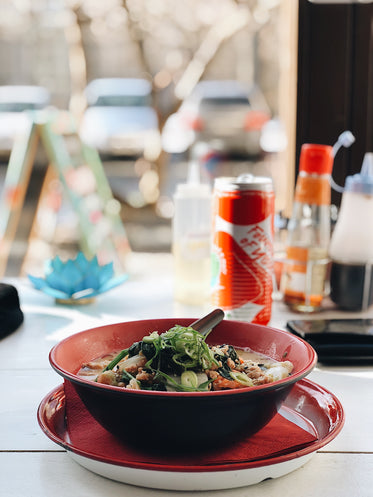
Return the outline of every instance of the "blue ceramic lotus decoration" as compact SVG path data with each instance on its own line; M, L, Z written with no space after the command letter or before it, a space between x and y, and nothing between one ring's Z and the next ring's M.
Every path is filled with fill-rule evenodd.
M98 295L107 291L123 283L129 276L125 274L114 277L113 263L103 265L99 265L96 255L89 261L82 252L79 252L75 259L70 259L64 262L57 256L53 259L48 261L45 273L45 278L28 275L29 279L36 289L40 290L56 299L57 301L67 303L84 303Z

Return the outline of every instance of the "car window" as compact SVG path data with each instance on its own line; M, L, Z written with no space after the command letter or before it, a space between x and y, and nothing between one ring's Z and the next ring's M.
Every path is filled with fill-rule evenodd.
M226 105L243 105L247 106L249 103L248 99L244 97L207 97L209 98L204 98L201 103L201 106L206 106L206 107L219 105L217 106Z
M27 110L36 110L41 109L46 105L41 103L25 102L3 102L5 103L0 103L0 112L21 112Z
M151 99L149 95L103 95L98 97L94 105L99 106L150 106L151 104Z

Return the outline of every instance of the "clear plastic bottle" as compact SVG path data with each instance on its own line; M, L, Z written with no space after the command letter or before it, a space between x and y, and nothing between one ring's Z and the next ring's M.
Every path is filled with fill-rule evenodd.
M286 260L284 266L282 285L284 302L294 310L302 312L313 312L319 310L324 296L328 261L328 250L330 239L330 203L331 197L330 180L333 164L333 147L325 145L304 144L301 150L300 161L292 214L288 224L288 232L286 246Z
M330 296L333 302L343 309L353 311L365 310L373 304L373 153L366 153L360 173L347 177L343 193L339 215L337 221L330 244L329 254L331 259L330 284Z
M192 161L189 165L188 182L177 185L174 197L173 240L172 244L174 263L174 297L176 301L189 305L202 305L208 303L210 296L211 264L211 205L212 199L210 186L200 182L199 161Z

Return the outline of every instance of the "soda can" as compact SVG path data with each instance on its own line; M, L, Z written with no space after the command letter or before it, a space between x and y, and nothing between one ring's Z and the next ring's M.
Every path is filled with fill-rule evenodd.
M211 292L212 304L223 309L229 318L267 325L271 318L274 262L273 253L274 225L274 205L275 197L271 178L248 175L242 175L237 178L223 177L216 179L214 185L212 215L212 273Z

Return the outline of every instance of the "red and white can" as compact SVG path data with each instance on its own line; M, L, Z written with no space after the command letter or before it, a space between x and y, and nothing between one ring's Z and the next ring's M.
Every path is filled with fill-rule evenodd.
M223 309L228 318L247 321L260 324L268 324L271 317L273 281L273 272L274 204L275 198L271 178L248 175L244 175L237 178L217 178L214 185L213 206L212 277L212 304Z

